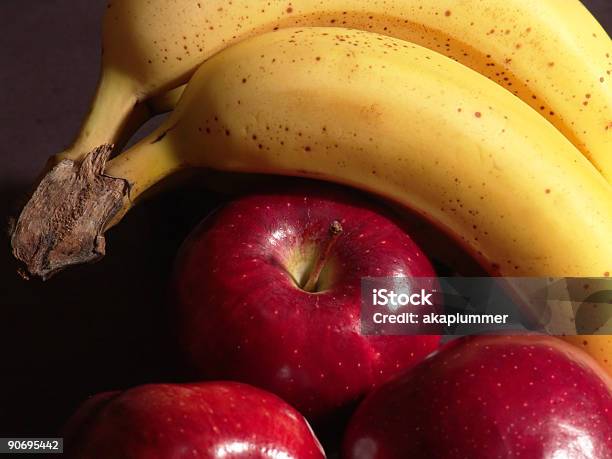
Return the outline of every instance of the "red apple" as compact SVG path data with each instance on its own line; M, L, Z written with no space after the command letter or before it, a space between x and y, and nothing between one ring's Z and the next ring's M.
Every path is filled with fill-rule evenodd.
M526 459L606 459L612 458L612 381L586 353L556 338L535 336L497 336L460 339L395 380L381 387L366 398L350 422L344 441L343 456L348 459L398 458L475 459L513 458Z
M274 395L244 384L224 382L193 384L162 384L141 386L126 391L100 394L84 403L68 423L65 444L69 457L81 459L149 459L189 458L197 459L220 458L325 458L321 447L304 418L294 409Z
M359 399L374 387L422 359L438 347L440 336L365 336L360 333L360 281L364 276L436 276L427 258L400 226L367 203L364 196L321 185L289 191L274 191L243 197L232 202L205 220L186 242L178 259L175 277L175 300L180 317L179 333L188 359L202 378L239 380L270 390L288 401L316 422Z

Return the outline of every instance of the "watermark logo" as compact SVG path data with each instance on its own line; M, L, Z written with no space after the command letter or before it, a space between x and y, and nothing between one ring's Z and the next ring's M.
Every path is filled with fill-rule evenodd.
M612 334L612 278L512 278L490 277L468 278L457 277L445 278L424 278L388 277L384 278L363 278L361 288L361 333L368 335L409 335L432 334L459 335L534 332L555 335L577 335Z
M395 291L386 289L378 289L374 288L372 291L372 304L376 306L401 306L412 305L416 306L425 305L434 306L431 299L433 292L426 293L425 289L420 289L420 293L396 293Z

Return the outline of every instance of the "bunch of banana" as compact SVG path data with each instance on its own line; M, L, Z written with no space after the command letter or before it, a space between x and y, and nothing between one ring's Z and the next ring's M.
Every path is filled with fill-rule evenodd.
M578 1L476 0L373 1L209 2L123 0L109 5L105 19L103 70L98 92L76 144L58 156L21 215L11 238L15 255L27 265L31 273L45 277L68 265L97 258L104 253L104 231L117 223L147 189L180 170L194 168L313 177L357 186L413 209L452 235L495 275L522 276L609 276L612 271L612 139L612 47L608 36ZM144 102L160 110L172 108L181 99L168 120L152 135L108 162L113 143L121 143L151 112ZM612 371L612 363L605 361L612 347L609 337L591 337L586 348ZM179 86L193 75L184 93Z
M103 67L98 90L89 115L73 145L54 159L53 164L62 159L80 160L93 149L104 144L122 144L148 116L156 112L172 108L183 90L176 88L185 83L201 63L217 52L238 41L267 31L298 26L338 26L376 32L410 41L448 56L490 78L526 102L558 128L608 179L612 181L612 85L612 45L607 34L578 0L385 0L233 0L174 0L110 0L103 24Z

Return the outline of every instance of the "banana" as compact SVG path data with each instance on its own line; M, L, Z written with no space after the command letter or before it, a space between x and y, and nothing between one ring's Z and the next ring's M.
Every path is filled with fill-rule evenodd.
M164 98L163 93L185 83L201 63L220 50L245 38L275 29L298 26L339 26L377 32L416 43L449 56L495 81L529 104L553 124L611 181L612 174L612 43L604 30L578 0L461 0L331 0L324 2L316 0L201 0L122 0L109 2L103 24L103 68L99 85L90 113L73 145L55 158L55 162L64 159L80 160L93 149L103 144L117 143L132 133L137 123L130 122L133 108L140 102L161 96L163 109L171 107L180 91Z
M591 164L550 124L506 90L458 63L417 45L373 33L337 28L290 28L249 39L209 59L195 74L176 109L159 129L107 164L106 175L128 181L130 201L122 204L122 214L143 192L162 179L184 168L200 167L226 171L306 176L342 182L376 193L413 208L455 236L491 273L512 276L606 276L612 271L612 189Z
M512 276L609 276L612 268L612 189L558 132L520 101L474 72L424 48L370 33L332 29L291 29L255 38L213 58L196 73L175 113L160 130L108 164L107 174L130 182L132 202L159 179L186 167L205 167L220 170L298 175L336 181L369 190L414 209L448 231L494 274ZM612 375L612 340L610 336L573 336L567 340L582 347Z
M79 168L66 160L50 172L55 189L70 190L51 207L49 200L34 198L45 211L39 214L27 205L13 235L14 254L42 277L64 266L103 254L104 230L118 223L148 189L170 175L189 168L300 176L340 182L372 192L416 211L447 232L495 276L609 277L612 267L612 187L561 133L518 98L481 75L439 54L414 44L373 33L339 28L290 28L252 38L221 52L203 64L193 77L175 110L160 128L128 150L104 164L109 153L103 149L89 155Z

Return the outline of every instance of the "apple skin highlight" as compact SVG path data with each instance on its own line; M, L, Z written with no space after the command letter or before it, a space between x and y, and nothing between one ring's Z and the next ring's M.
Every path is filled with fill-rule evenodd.
M349 194L336 187L307 188L273 191L247 196L230 203L203 221L185 243L177 260L172 294L179 314L178 333L187 359L198 377L208 379L228 379L246 382L268 390L282 397L315 422L324 421L340 410L353 405L375 387L415 364L439 347L439 335L401 336L365 336L360 334L361 277L435 277L435 272L426 256L403 229L355 192ZM305 291L302 287L329 240L330 226L336 220L343 228L330 250L313 291Z

